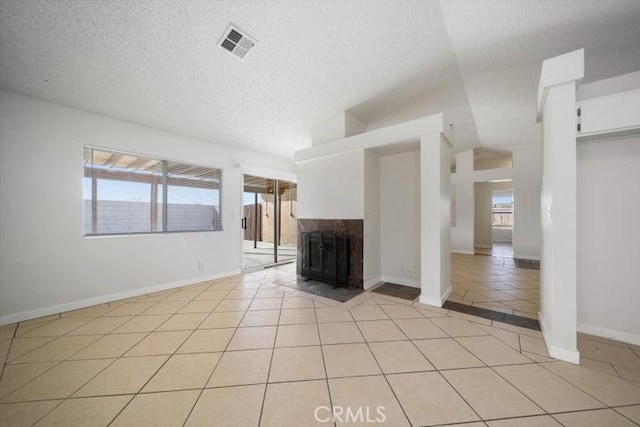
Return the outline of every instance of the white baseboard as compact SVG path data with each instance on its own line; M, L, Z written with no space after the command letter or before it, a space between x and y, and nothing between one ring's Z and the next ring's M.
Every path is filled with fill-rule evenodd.
M364 289L367 290L373 287L379 283L383 281L384 280L380 277L376 277L378 278L371 279L364 283L363 286Z
M631 344L635 345L640 346L640 335L621 331L598 327L579 323L578 326L578 332L584 333L604 338L606 338Z
M451 249L451 253L465 254L468 255L474 255L474 251L459 250L455 249Z
M578 350L568 349L551 344L549 338L549 334L545 331L549 330L545 323L541 313L538 311L538 318L541 329L546 347L550 357L561 360L571 363L575 364L579 364L580 358L580 354Z
M175 288L209 280L213 280L240 274L240 269L227 272L198 277L131 290L118 293L100 296L72 302L11 314L0 316L0 325L5 325L69 311L88 307L96 305L133 297Z
M451 285L440 298L436 297L432 297L421 294L419 300L421 303L437 307L442 307L452 292L452 288Z
M417 288L421 288L421 284L419 279L414 279L397 277L393 276L386 276L382 275L380 279L381 281L388 282L401 285Z
M533 255L519 254L515 254L514 252L513 257L515 259L519 259L536 261L540 261L540 256Z

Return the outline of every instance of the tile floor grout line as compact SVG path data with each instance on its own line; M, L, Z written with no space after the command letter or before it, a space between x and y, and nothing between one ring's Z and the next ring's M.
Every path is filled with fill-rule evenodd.
M618 414L626 419L630 421L634 424L638 426L640 426L640 423L636 422L626 415L616 410L613 407L609 409L613 410L616 414Z
M108 424L109 427L126 409L131 403L140 393L147 385L151 380L166 364L177 352L184 344L195 332L199 327L195 327L191 332L175 349L173 353L167 357L165 361L164 361L138 390L137 392L133 393L132 397L118 412L111 420ZM162 325L168 321L174 315L170 315L165 321L160 324L146 335L144 339L150 335L154 332ZM133 347L129 347L131 348L127 351L120 357L117 359L126 359L125 354L133 348ZM198 294L198 296L215 284L215 282L209 286ZM205 317L198 325L198 326L202 324L209 316L205 316ZM154 306L164 301L167 298L163 298L162 300L157 302ZM178 311L186 306L185 303ZM143 340L140 340L134 347L136 346ZM163 355L152 355L155 356L165 356ZM148 355L140 357L146 357L150 355ZM137 314L139 315L143 315L142 313ZM219 303L215 306L219 305ZM211 312L213 312L214 308Z
M599 360L586 357L581 354L580 355L580 361L585 360L589 360L595 362L604 364L610 367L614 371L616 379L617 378L624 379L626 378L622 377L616 368L616 365L612 364L613 363L604 362ZM601 372L604 373L606 372Z
M55 365L44 371L25 383L13 390L7 394L1 397L1 399L5 399L25 386L39 378L55 368L65 362L74 362L77 360L70 360L73 356L79 353L93 344L103 338L101 337L89 343L70 355L66 358L62 360L58 361L54 361L32 362L30 363L55 363ZM71 393L71 395L66 397L68 398L81 388L85 386L88 382L92 380L98 375L118 360L120 358L103 358L97 360L106 360L113 359L111 363L107 364L107 365L79 387ZM51 343L62 337L62 335L48 342ZM19 357L27 356L31 351L23 355ZM30 364L28 362L22 364ZM87 359L90 360L96 360L94 359ZM60 399L66 399L65 397Z
M322 359L323 369L325 376L325 385L327 389L331 411L332 426L336 427L336 421L333 416L333 407L334 409L333 399L331 394L331 390L329 382L329 378L327 370L325 357L323 347L321 336L319 330L319 326L317 314L317 309L314 303L314 316L316 320L316 329L317 333L320 352ZM347 311L351 317L351 313Z
M390 319L392 322L401 332L419 353L421 355L426 359L435 370L437 370L436 366L429 359L418 347L415 343L414 340L409 337L395 321L390 315ZM449 339L453 338L433 322L430 322L439 330L449 338L441 338L444 339ZM422 319L429 320L428 318L422 316ZM432 372L430 371L424 371L427 372ZM423 314L419 312L419 314ZM374 356L375 359L375 353Z
M234 330L234 332L225 346L225 348L221 353L220 351L220 356L214 365L208 377L195 400L189 411L182 424L183 427L185 426L199 401L214 373L227 350L227 349L240 326L245 316L248 311L248 307L247 307L237 325ZM219 302L209 315L208 314L199 325L194 329L194 333L214 311L224 299ZM239 281L235 283L234 287L225 295L225 299L229 294L233 290L240 284L242 280L242 275ZM206 289L209 289L216 284L214 283ZM252 302L255 298L255 294L251 299Z
M39 418L33 423L30 425L32 426L36 424L41 420L51 413L56 409L62 405L66 400L61 400L61 401L49 410ZM52 401L58 400L56 399L52 399Z
M532 364L537 363L525 355L523 355L521 351L516 350L501 341L495 337L491 335L486 335L484 336L461 336L453 338L456 342L466 350L472 354L478 359L482 361L487 367L496 366L515 366ZM490 364L485 362L468 347L464 343L459 340L462 338L475 338L478 337L490 337L520 354L523 357L529 361L528 362L520 363Z
M506 331L511 333L515 333L518 337L518 341L520 349L519 353L523 354L521 342L522 337L522 333L515 332L512 330L505 329L499 328L501 330ZM187 313L182 313L174 312L173 315L170 315L169 318L164 320L161 324L151 331L147 331L145 337L149 335L152 332L157 331L158 328L162 325L169 321L170 318L177 314L185 314ZM110 332L106 334L87 334L90 335L99 335L99 338L92 342L87 345L90 346L97 342L104 337L108 335L115 335L112 330L111 332ZM553 374L558 377L559 377L568 383L584 392L588 395L592 397L590 394L581 389L577 386L566 379L561 377L557 374L554 373L556 372L550 372ZM508 381L497 373L494 368L498 366L490 365L492 366L489 366L492 371L496 372L496 374L503 378L508 383L513 387L515 387L520 393L524 394L523 392ZM315 323L319 334L319 325L317 317L317 312L316 310L317 308L314 304L314 312L316 321ZM200 323L199 325L207 319L211 314L215 308L213 310L208 313ZM389 316L391 321L392 321L395 326L398 327L396 321L393 317ZM461 338L459 337L453 337L445 333L446 336L451 338L458 342L458 338ZM64 400L79 399L81 397L77 397L73 398L71 396L67 398ZM384 310L381 305L387 305L385 304L379 304L374 301L374 305L379 305L384 312ZM48 342L52 342L61 337L61 336L56 336L50 341ZM249 310L247 309L243 311L243 318L244 318ZM89 320L89 321L77 327L80 328L82 327L86 324L91 322L93 320ZM280 315L284 309L284 305L281 305L281 307L279 311ZM241 326L240 325L235 327L234 335ZM103 317L103 316L97 316L99 317L90 318L92 317L88 317L86 318L93 319L97 319ZM273 353L275 350L275 343L272 349L272 361L273 359ZM154 377L159 371L162 367L157 370L154 375L152 375L150 379ZM65 361L69 360L69 358L65 359L65 360L60 362L53 366L56 366ZM429 319L429 318L425 316L423 312L421 310L420 314L425 318ZM615 407L611 406L605 405L605 408L611 409ZM286 298L283 294L283 296L281 299L283 304ZM17 329L17 325L16 324L16 329L14 329L14 338L16 335ZM570 412L587 412L590 410L584 411L567 411ZM300 296L302 294L295 293L291 293L296 296ZM134 316L134 318L138 316L145 315L142 313L137 314L139 315ZM67 336L71 331L68 332L62 335L63 336ZM408 337L401 328L400 329L404 335ZM36 349L34 349L24 354L25 355L35 350ZM537 364L542 364L542 362L538 362L532 361ZM409 339L414 345L415 346L414 340ZM81 349L77 351L79 352L83 351L85 347ZM117 357L120 358L125 358L125 356L124 355ZM513 366L522 366L522 364L516 364ZM154 303L154 305L161 302L162 301L158 301ZM549 371L549 370L550 369L545 366L543 367ZM198 329L198 325L192 332L193 334L193 331ZM374 353L374 358L377 362L377 359ZM308 296L305 298L309 299L313 299ZM68 357L74 357L72 356L78 353L76 352L77 353L73 353L73 355ZM91 359L79 359L82 360L93 360ZM495 327L492 322L490 326ZM366 342L368 346L369 345L369 341L365 341ZM355 321L356 325L358 325L358 321ZM293 346L296 347L305 347L303 346ZM510 365L500 365L503 366L512 366ZM358 305L362 304L364 302L360 302ZM409 304L408 306L413 306L413 304ZM532 335L526 334L523 335L531 336ZM133 347L138 344L133 344L132 347ZM10 350L7 351L7 356L9 355L8 354ZM441 371L436 369L437 373ZM624 381L628 381L630 380L622 379ZM127 356L130 357L138 357L136 356ZM186 305L190 304L186 301ZM106 317L114 317L112 316L104 316ZM637 356L639 354L635 353L633 353ZM616 371L614 367L614 370L617 374L617 369ZM220 329L218 328L210 328L213 329ZM493 336L491 335L483 335L486 336ZM8 365L5 361L5 366ZM269 370L271 369L271 365L270 364ZM212 372L215 371L215 366ZM597 401L599 401L600 400L593 398ZM51 320L55 322L56 319ZM464 345L460 343L460 346L461 344L464 348ZM182 289L188 289L186 288L179 288ZM265 390L267 386L268 385L265 385ZM177 390L170 390L173 391L179 391ZM139 393L135 393L137 394L141 394L140 391ZM59 400L57 399L50 399L53 400ZM630 406L636 406L634 405L627 405ZM290 292L286 292L287 295ZM118 330L118 327L114 328ZM518 418L522 418L524 417L516 417ZM22 357L21 355L17 358ZM432 371L426 371L429 372L434 372ZM7 404L12 404L10 403L4 403ZM325 367L325 372L326 370L326 365ZM615 378L619 378L614 376L613 376ZM80 387L81 389L84 385ZM524 396L528 397L526 394ZM400 403L401 407L403 406ZM220 301L218 301L219 305ZM183 305L183 307L181 309L185 307ZM143 339L145 338L141 338L141 340ZM388 341L384 341L382 342L386 342ZM389 342L393 342L395 341L391 341ZM37 362L33 362L31 363L35 363ZM601 363L605 363L607 362L603 362ZM385 374L383 373L383 375L387 375ZM328 379L327 377L327 381L328 383ZM205 387L206 389L206 385L205 383ZM264 402L263 400L263 404L264 406ZM237 286L237 282L236 285L234 286ZM200 292L204 292L204 289L203 291ZM249 327L250 325L246 326ZM47 343L43 344L46 345ZM13 390L12 392L9 393L13 393ZM51 410L55 410L55 407L54 409ZM339 305L338 308L340 308ZM165 297L166 298L169 296ZM364 300L367 301L369 300ZM126 323L129 321L125 322ZM339 323L341 322L336 322ZM36 329L35 327L34 330ZM169 358L171 357L170 355ZM108 359L110 358L105 358ZM533 363L528 363L531 364ZM397 400L397 395L396 398ZM195 402L194 405L195 407ZM192 409L193 411L193 406Z
M278 324L276 327L276 333L273 342L273 346L271 349L271 355L267 372L266 382L264 386L263 396L260 411L258 419L258 427L262 425L262 419L264 412L264 408L266 400L272 364L275 351L275 347L277 340L278 333L280 325L280 321L282 317L282 313L284 304L284 296L285 292L282 290L282 300L280 304L280 310L278 320Z
M462 343L458 341L458 338L465 338L450 335L443 331L450 339L452 339L460 345L467 351L471 353L475 358L485 365L484 367L473 367L467 369L480 369L489 368L498 375L500 375L492 369L492 367L482 360L474 353ZM441 371L432 363L431 363L437 373L438 372L445 380L450 386L456 390L456 391L469 407L478 415L480 419L484 421L484 420L470 404L466 400L450 382L440 373ZM392 322L396 325L407 338L425 358L431 362L413 342L404 332L401 328L398 327L393 318L391 318ZM514 388L523 395L525 394L512 384L507 381ZM514 364L512 365L498 365L501 366L520 366L525 364ZM525 395L526 398L532 401L534 405L539 406L535 403L529 397ZM442 371L446 371L459 370L461 369L452 369L450 370L442 370ZM528 365L536 362L530 361L533 363L524 363ZM486 336L493 336L491 335L483 335ZM542 409L544 412L544 408L539 408ZM426 371L429 372L434 372L432 371ZM385 376L388 374L384 374ZM375 359L375 353L374 356Z
M16 328L16 332L15 336L19 338L24 337L23 335L32 331L34 331L43 327L55 321L60 319L60 313L56 313L55 316L59 316L57 318L45 320L41 322L39 326L34 327L23 333L19 334L18 335L18 331L20 324L28 322L32 320L38 320L36 319L38 318L15 323L17 324ZM49 316L44 316L47 317Z
M551 413L549 412L525 393L521 390L514 384L502 375L496 370L495 371L494 367L490 366L489 369L496 374L499 378L503 379L503 380L531 402L537 407L543 411L545 415L551 416Z
M209 382L213 376L220 363L230 344L241 325L246 315L251 304L255 299L257 293L261 286L261 284L256 290L254 296L250 299L251 301L243 312L242 316L238 322L236 327L234 328L234 332L225 346L225 348L220 354L220 358L216 362L208 377L195 400L184 421L182 425L184 426L193 412L201 397ZM225 298L229 295L231 291L235 290L242 281L242 276L239 281L235 283L234 287L230 289L225 296ZM194 329L194 331L199 329L199 328L209 316L210 314L214 312L215 309ZM216 303L216 309L220 302L226 300L222 299L217 305ZM219 328L212 328L215 329L221 329ZM215 283L211 285L213 287ZM208 353L207 351L202 353Z
M115 420L129 405L135 398L139 393L155 375L166 363L173 355L169 355L162 365L150 376L142 387L137 391L139 392L132 393L132 397L115 415L107 425L111 425ZM129 358L125 356L130 350L136 346L159 328L163 324L173 316L171 315L153 329L147 332L147 334L142 339L132 346L121 355L118 359L124 359ZM155 301L152 307L158 304L163 302L167 298L174 292L179 292L179 290L175 291L172 290L171 292L168 292L167 296L158 301ZM134 318L139 316L143 316L146 309L141 312L135 315L134 314ZM177 346L176 351L186 340L188 337ZM147 357L150 355L142 355L138 357ZM155 356L165 356L165 354L160 355L152 355ZM125 324L130 322L128 320ZM160 292L166 292L165 290ZM205 290L209 288L208 286ZM200 292L201 294L204 290ZM184 307L184 306L180 308L182 309ZM130 321L132 320L134 319L130 319ZM175 350L174 353L175 355Z
M34 351L39 349L44 346L50 343L51 343L61 337L62 336L56 336L52 337L30 337L33 338L50 338L52 339L43 344L32 349L21 355L9 360L9 353L7 353L7 360L5 361L5 365L10 365L13 361L26 355ZM29 339L29 337L25 338L18 337L17 339ZM13 345L14 341L12 339L12 342L10 346L13 347Z
M519 351L521 354L523 350L522 347L522 338L520 334L516 334L518 338L518 343Z
M11 340L9 344L5 358L2 365L2 369L0 372L0 383L1 383L5 373L7 364L8 364L9 360L9 355L11 351L11 349L13 345L13 341L16 335L18 327L18 324L16 324L11 338L9 339ZM0 401L1 399L4 396L0 396Z
M563 426L572 427L565 424L561 421L561 420L557 418L557 415L572 414L584 413L605 410L614 410L611 408L606 407L608 408L600 408L592 409L577 411L571 411L559 413L557 413L549 415L554 420ZM636 421L631 420L632 423L636 425L640 425L635 422ZM616 411L613 412L616 413L626 418L621 414Z
M84 383L74 391L68 396L61 401L60 404L55 407L52 411L61 405L68 400L76 393L103 372L114 364L119 360L121 359L125 359L126 357L125 358L126 353L136 346L142 341L145 339L159 327L163 324L165 323L163 322L154 329L150 331L147 332L146 335L139 340L134 344L130 346L127 350L124 351L121 356L117 357L110 363ZM114 416L108 424L109 426L130 403L138 394L138 392L131 394L132 396L119 412ZM172 356L169 356L165 361L147 381L139 390L140 391L150 380L166 363ZM64 361L67 361L76 354L77 354L89 346L103 338L99 338L99 339L89 344L70 356ZM133 316L133 318L121 325L120 326L122 326L132 320L136 317L143 315L144 311ZM94 396L78 396L75 398L82 398L99 397L102 395L98 395ZM164 301L166 297L159 301L155 302L154 302L152 306L154 306ZM96 318L108 317L110 316L106 316L103 315ZM139 356L142 357L146 357L149 355L142 355L144 356ZM119 305L118 307L122 305L126 304L126 302L124 303ZM117 327L112 330L112 332L119 327L119 326ZM103 337L111 334L109 333L103 336ZM86 359L89 360L97 360L95 359ZM168 320L173 316L171 316L166 320ZM47 412L47 414L45 416L49 414ZM169 294L167 297L170 296ZM105 358L108 359L110 358Z
M402 411L409 426L412 426L411 420L392 386L389 381L374 353L361 328L356 320L356 326L360 332L364 339L368 349L374 360L379 369L380 373L383 377L392 394ZM376 302L376 306L384 312L384 311ZM403 334L405 333L401 331Z
M111 362L106 365L103 369L99 370L96 374L92 376L80 386L70 393L70 395L65 397L55 398L49 400L60 400L60 403L53 408L46 415L61 405L73 396L73 395L106 369L118 360L118 358L114 358ZM68 358L58 362L53 366L49 369L40 374L3 397L3 399L18 391L23 387L65 362L72 362ZM68 357L71 357L99 340L99 338L71 355ZM16 402L5 402L8 403L19 403L20 401ZM106 361L112 358L105 358ZM103 360L102 358L97 360Z
M609 405L597 398L591 393L585 390L577 384L574 383L568 379L563 377L558 374L554 372L545 365L548 363L567 363L558 360L554 358L552 362L537 363L538 365L557 377L571 385L584 393L598 402L602 403L607 408L613 407ZM623 381L627 381L620 378L618 378Z
M436 366L436 371L439 375L455 392L476 415L480 421L484 422L484 419L480 415L478 412L456 388L451 383L440 371Z

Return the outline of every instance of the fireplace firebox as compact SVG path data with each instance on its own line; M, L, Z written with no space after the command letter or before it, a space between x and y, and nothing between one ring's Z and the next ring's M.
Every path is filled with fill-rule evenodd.
M349 269L350 261L349 238L342 234L330 231L314 231L301 233L302 253L302 263L300 272L302 277L315 280L334 285L347 287L349 283Z

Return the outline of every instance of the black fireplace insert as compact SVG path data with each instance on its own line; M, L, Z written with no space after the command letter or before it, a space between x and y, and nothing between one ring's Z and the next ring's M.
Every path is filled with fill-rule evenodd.
M349 238L342 234L330 231L301 232L302 250L302 256L301 275L308 279L312 279L338 286L348 287L349 269L350 262L349 257Z

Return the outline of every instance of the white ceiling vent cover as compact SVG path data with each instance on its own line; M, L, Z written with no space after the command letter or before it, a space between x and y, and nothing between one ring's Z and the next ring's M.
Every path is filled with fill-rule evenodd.
M255 40L250 37L236 27L232 25L226 30L222 39L219 45L223 48L242 60L246 55L256 44Z

